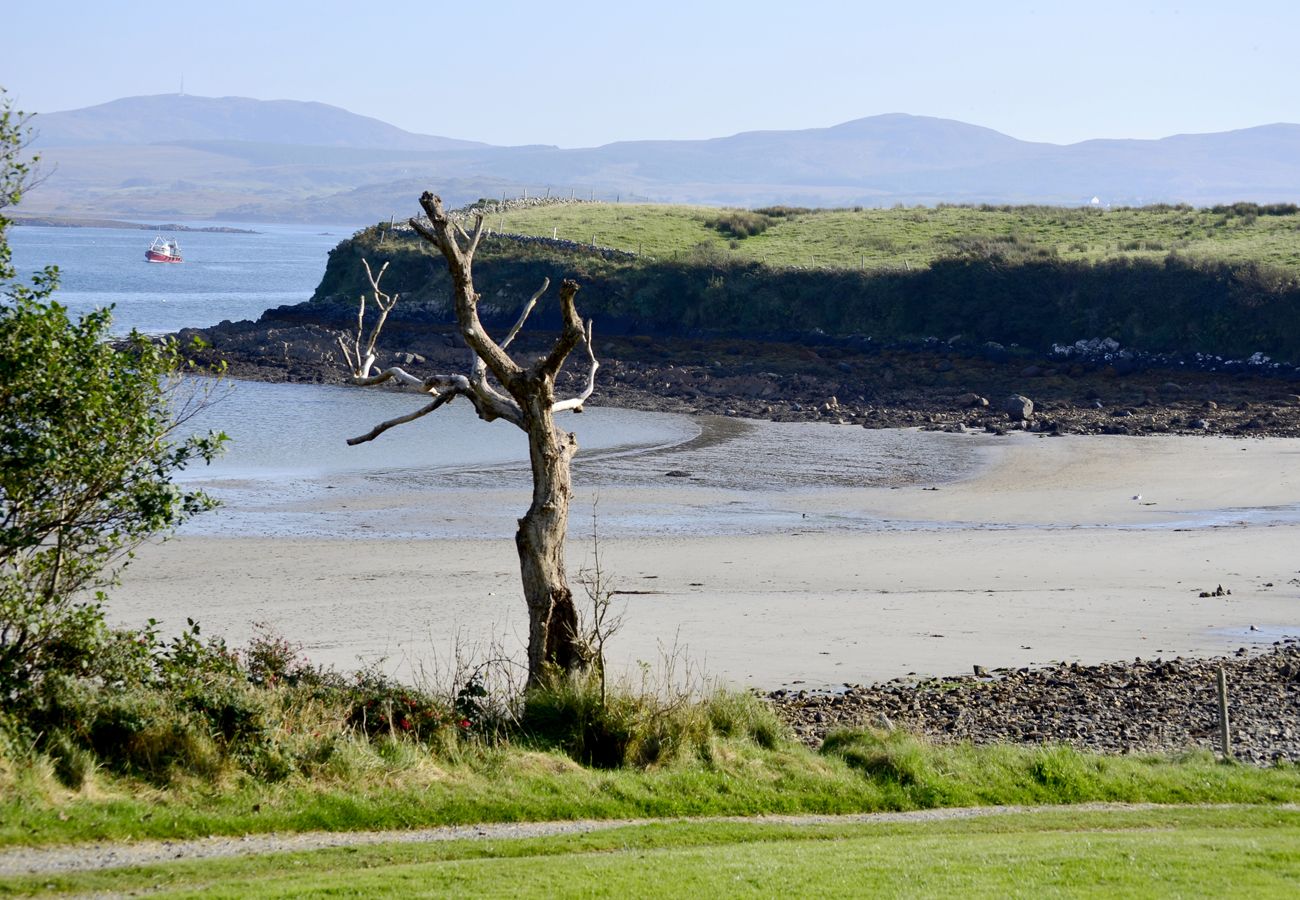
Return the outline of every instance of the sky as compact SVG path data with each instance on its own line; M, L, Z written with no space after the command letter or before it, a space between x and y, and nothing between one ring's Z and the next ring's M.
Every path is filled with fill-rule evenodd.
M85 107L126 96L179 92L198 95L321 101L416 132L511 145L594 146L621 140L710 138L746 131L823 127L870 115L899 112L956 119L1029 140L1066 144L1091 138L1151 138L1300 120L1300 2L1175 2L1044 0L1033 2L877 2L660 0L651 4L571 0L562 3L315 0L311 3L228 0L206 4L11 0L0 14L7 36L0 51L0 82L19 108L37 113Z

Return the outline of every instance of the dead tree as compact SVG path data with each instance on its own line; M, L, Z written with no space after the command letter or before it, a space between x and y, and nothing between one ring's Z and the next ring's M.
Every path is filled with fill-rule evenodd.
M564 411L581 412L594 389L598 363L592 349L590 321L584 326L574 303L579 284L565 279L560 291L562 330L547 354L524 366L506 352L550 282L548 278L525 305L517 321L499 344L481 324L471 265L485 228L480 215L471 235L444 212L440 198L427 192L419 198L429 222L412 217L410 224L422 238L437 247L447 262L451 278L457 328L472 353L468 374L436 374L420 379L395 366L373 374L376 340L396 300L379 289L385 266L377 276L365 265L380 315L368 338L365 333L366 299L362 296L356 337L350 341L340 338L340 345L352 371L354 384L372 385L391 380L423 391L433 399L418 410L379 424L368 433L348 441L351 446L374 439L390 428L423 417L459 396L469 401L482 420L506 419L527 433L533 482L532 504L518 523L516 542L529 618L528 670L530 684L536 684L552 673L566 673L586 667L589 655L566 574L564 547L571 496L570 462L577 449L576 438L556 425L555 414ZM557 401L554 381L568 355L580 344L586 347L590 369L585 389L575 397Z

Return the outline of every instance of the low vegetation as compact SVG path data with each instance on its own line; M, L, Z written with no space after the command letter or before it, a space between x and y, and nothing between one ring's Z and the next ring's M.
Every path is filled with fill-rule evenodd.
M120 632L93 672L51 679L22 713L6 712L0 736L0 845L137 837L169 837L273 831L375 829L497 821L796 813L837 813L996 804L1052 804L1103 801L1174 803L1271 803L1300 801L1300 768L1223 765L1206 752L1172 757L1090 755L1059 746L1023 747L934 744L903 731L862 729L834 732L818 751L796 744L770 706L753 694L621 685L604 696L595 676L571 676L521 694L485 690L482 670L473 670L435 690L396 683L372 670L346 676L309 665L291 642L264 631L244 648L233 649L194 626L166 641L152 630Z

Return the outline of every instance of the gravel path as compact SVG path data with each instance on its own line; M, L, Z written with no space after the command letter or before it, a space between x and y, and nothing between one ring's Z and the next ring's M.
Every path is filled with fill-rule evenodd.
M1135 811L1171 808L1223 809L1234 805L1205 805L1170 807L1154 804L1091 803L1069 806L990 806L842 815L807 815L662 819L625 819L522 823L504 823L394 831L318 832L212 837L188 840L90 843L81 845L7 849L0 852L0 877L40 874L53 874L163 864L173 862L309 851L329 848L471 840L504 840L588 833L636 825L733 822L796 826L934 822L1024 813L1035 813L1068 810L1072 812ZM1296 809L1300 806L1286 803L1277 809Z

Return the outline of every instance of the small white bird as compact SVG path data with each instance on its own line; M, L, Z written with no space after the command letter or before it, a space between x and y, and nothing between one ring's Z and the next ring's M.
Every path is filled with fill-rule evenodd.
M1138 494L1132 497L1133 501L1138 501L1142 500L1142 495Z

